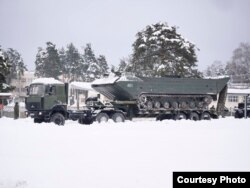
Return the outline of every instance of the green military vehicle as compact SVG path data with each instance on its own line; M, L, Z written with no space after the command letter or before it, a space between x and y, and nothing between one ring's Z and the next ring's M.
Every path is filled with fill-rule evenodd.
M91 87L111 100L111 102L115 109L118 109L125 113L125 117L129 118L138 117L156 117L160 120L169 117L173 119L193 119L197 120L202 119L209 119L213 117L217 117L222 114L224 107L226 97L228 77L213 79L190 78L168 77L157 77L153 78L145 77L139 77L132 74L124 74L126 75L115 76L112 78L108 78L95 81ZM102 113L102 117L97 116L99 119L112 118L112 114L106 113ZM209 106L213 101L217 101L217 107L209 109Z
M65 119L69 118L68 117L69 112L67 111L68 95L68 84L65 84L54 79L48 78L42 78L34 81L27 89L27 93L28 97L26 97L25 102L26 107L27 111L27 115L32 117L33 118L35 123L48 122L53 122L57 124L62 125L64 124Z
M97 97L86 99L87 109L85 110L71 111L67 109L68 88L68 84L64 84L56 81L39 82L39 79L30 85L28 95L26 102L27 114L34 118L34 122L53 122L60 125L64 124L65 119L70 119L77 120L83 124L89 124L94 121L103 122L107 121L112 118L115 122L122 122L126 119L131 119L135 117L156 117L157 121L169 118L174 119L190 119L195 120L215 118L222 114L224 107L227 89L227 83L230 78L206 79L168 77L158 78L138 77L129 73L124 75L117 75L97 80L92 83L92 88L110 100L110 104L105 104L99 101ZM213 101L217 101L217 108L212 108L208 107Z

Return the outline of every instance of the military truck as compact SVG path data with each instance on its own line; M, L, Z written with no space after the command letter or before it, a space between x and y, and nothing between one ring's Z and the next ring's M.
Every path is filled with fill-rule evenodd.
M92 83L92 88L102 94L110 100L109 104L100 101L98 97L93 97L86 100L87 105L85 109L74 111L67 109L68 97L68 85L53 79L38 79L29 86L28 91L28 96L25 102L28 115L34 118L34 122L38 123L43 122L53 122L59 125L63 125L66 119L78 120L80 124L90 124L94 121L105 122L112 118L116 122L122 122L126 119L131 119L135 117L154 117L158 120L169 119L188 119L197 120L215 118L222 114L224 107L227 89L227 83L230 78L207 79L170 77L156 78L140 77L131 74L115 75L105 78L97 80ZM208 107L213 101L217 101L217 107Z
M53 122L59 125L63 125L65 123L65 119L68 119L69 113L67 109L68 97L68 84L65 84L57 80L50 78L43 78L37 79L27 88L27 93L28 97L25 98L25 103L27 111L25 115L33 117L35 123L47 122Z
M87 101L88 106L79 110L68 110L68 99L69 87L68 83L63 83L57 80L50 78L39 78L34 81L27 88L27 97L25 98L26 116L29 116L33 118L35 123L49 122L53 122L59 125L64 125L66 119L77 120L83 124L90 124L97 119L99 122L103 120L102 114L109 113L109 116L111 113L115 114L122 113L121 111L112 107L107 104L104 104L97 100L97 97L93 98L89 98ZM119 122L119 116L114 120ZM96 105L92 106L94 100ZM91 103L89 102L91 99ZM113 116L116 117L116 115Z

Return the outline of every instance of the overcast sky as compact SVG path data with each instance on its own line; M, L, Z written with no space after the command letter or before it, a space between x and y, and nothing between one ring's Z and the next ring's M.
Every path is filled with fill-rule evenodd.
M135 40L136 33L141 30L147 25L159 22L166 22L171 26L179 26L178 32L184 37L195 44L200 50L198 53L198 65L200 70L205 69L208 65L217 60L224 62L230 60L233 50L238 47L240 42L250 42L250 0L0 0L0 44L4 49L9 48L14 48L20 52L29 70L33 70L35 67L34 63L38 46L45 47L47 40L55 43L58 48L64 47L72 41L81 52L83 46L87 43L91 43L96 55L105 55L109 64L118 65L121 58L126 57L132 52L132 44Z

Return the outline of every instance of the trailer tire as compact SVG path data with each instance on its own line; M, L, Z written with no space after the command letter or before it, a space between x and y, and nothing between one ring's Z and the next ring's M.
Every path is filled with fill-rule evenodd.
M64 125L65 123L65 118L62 114L57 112L58 113L54 113L51 118L50 121L51 122L52 122L58 125Z
M102 112L100 113L96 116L96 120L100 123L103 122L107 122L109 118L109 116L105 113Z
M175 120L187 119L187 115L185 113L181 112L180 111L177 115L176 113Z
M208 112L203 112L201 115L201 120L210 120L211 118L211 114Z
M121 113L114 113L112 117L113 121L118 123L119 122L124 122L125 120L125 118L123 114Z
M199 114L195 112L191 112L189 118L191 119L189 120L194 120L195 121L200 120Z

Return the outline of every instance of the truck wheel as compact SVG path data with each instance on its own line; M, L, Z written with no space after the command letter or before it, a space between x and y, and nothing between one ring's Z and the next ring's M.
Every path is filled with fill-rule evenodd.
M191 112L190 115L190 120L192 120L196 121L200 119L198 113L194 112Z
M114 114L113 114L112 118L114 122L124 122L125 120L125 118L123 114L121 113L116 113Z
M109 118L109 116L105 113L102 112L100 113L96 116L96 120L100 123L103 122L107 122Z
M201 115L201 120L210 120L211 118L211 116L209 112L203 112Z
M185 113L181 112L179 113L175 116L175 120L187 119L187 117Z
M65 123L65 117L60 113L57 113L53 114L50 120L50 122L52 122L58 125L64 125Z

